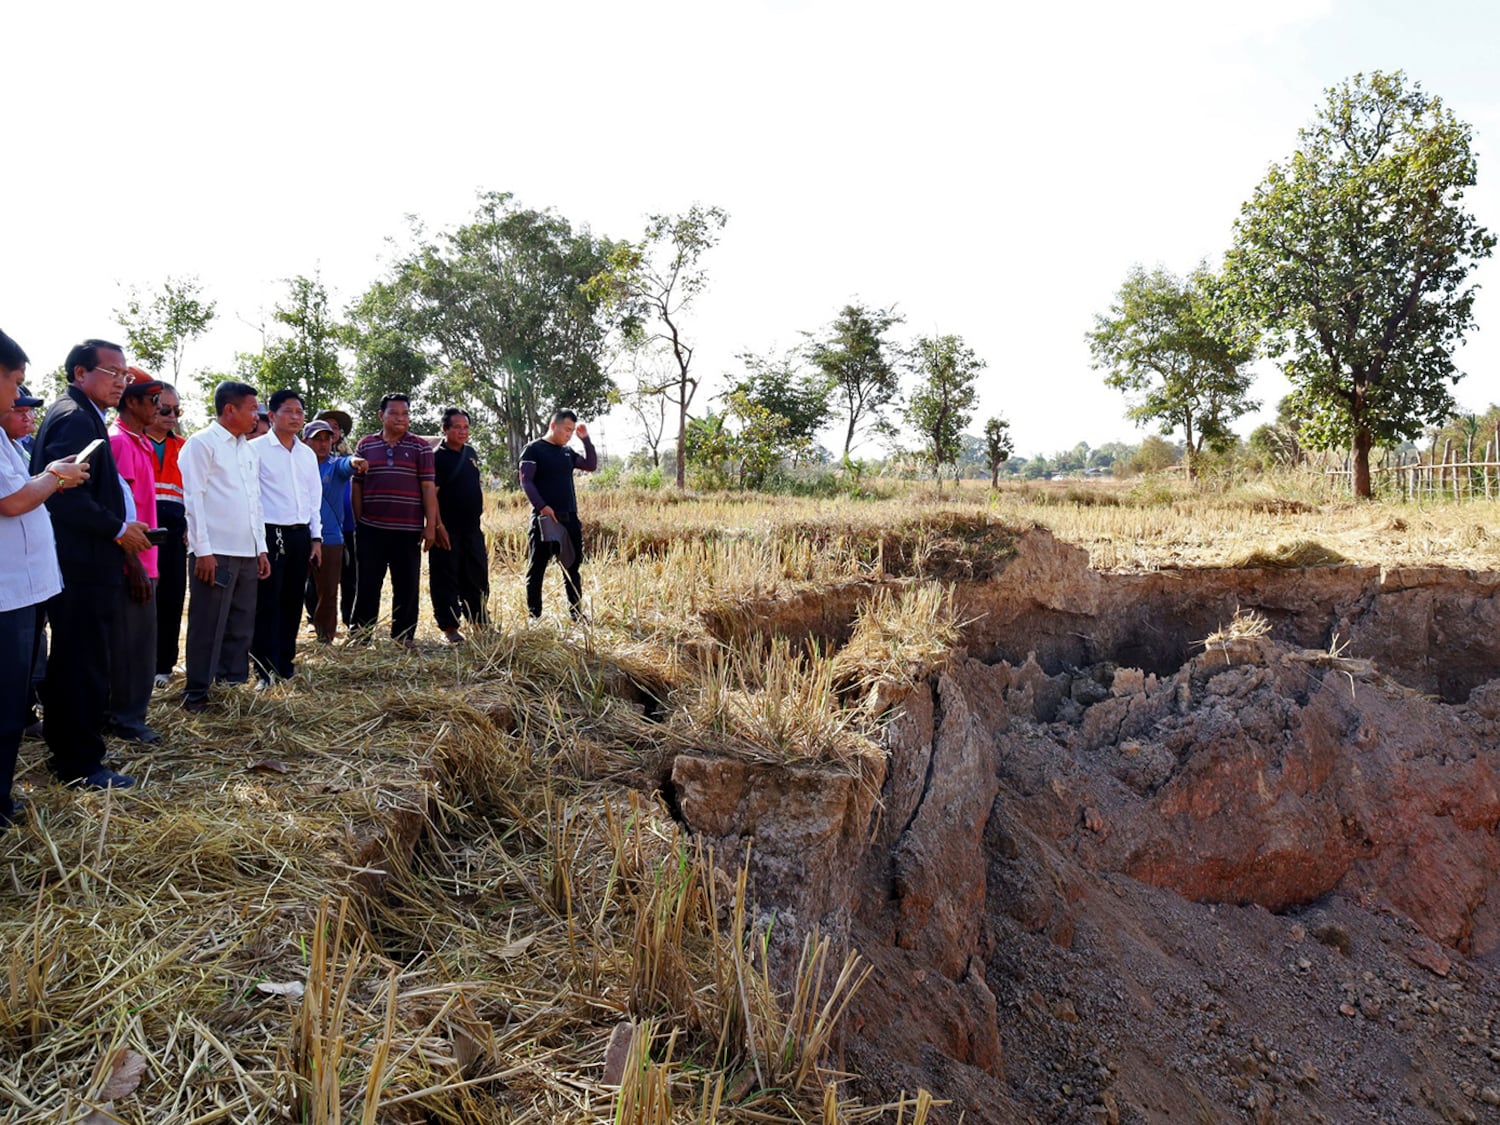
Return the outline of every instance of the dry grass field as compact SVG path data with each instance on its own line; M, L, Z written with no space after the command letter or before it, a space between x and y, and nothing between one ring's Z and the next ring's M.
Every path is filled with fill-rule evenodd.
M1067 485L909 489L884 500L840 502L586 490L586 626L559 617L560 580L549 574L547 618L528 623L522 607L523 518L516 502L494 499L491 515L495 623L457 650L440 645L425 605L421 651L303 644L298 679L267 692L226 691L206 715L182 714L171 691L152 707L163 748L118 747L119 761L143 782L128 794L75 795L48 782L39 742L24 744L20 776L31 819L0 839L0 1103L4 1122L415 1122L918 1121L943 1119L926 1091L867 1105L850 1096L826 1047L862 968L809 941L797 982L772 982L761 950L767 937L742 884L716 870L653 795L663 760L684 745L735 755L817 759L849 770L880 749L861 700L883 680L921 678L942 662L956 635L945 584L1004 553L1005 529L1042 523L1105 569L1352 563L1500 570L1499 505L1361 505L1319 498L1305 481L1213 494L1155 485ZM757 641L744 607L875 578L887 579L838 652Z

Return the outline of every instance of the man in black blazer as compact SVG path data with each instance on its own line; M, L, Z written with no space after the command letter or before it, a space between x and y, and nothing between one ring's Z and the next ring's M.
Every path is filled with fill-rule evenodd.
M144 522L127 521L124 489L108 441L105 411L117 405L129 377L122 348L105 340L88 340L70 350L65 367L71 381L64 394L50 405L33 450L32 472L58 459L78 454L95 439L105 439L90 457L91 471L86 485L54 495L48 502L65 589L46 604L52 632L46 679L43 684L44 732L54 772L62 782L97 789L133 786L135 779L105 768L103 731L110 692L110 629L124 575L126 551L137 553L149 547Z

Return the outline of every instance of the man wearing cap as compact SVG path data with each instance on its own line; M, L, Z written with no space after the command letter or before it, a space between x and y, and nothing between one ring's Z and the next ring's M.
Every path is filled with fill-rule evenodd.
M91 471L86 485L60 492L47 501L64 584L61 592L46 603L51 630L51 652L43 685L44 731L55 775L64 782L94 789L129 787L135 779L105 768L103 734L111 687L110 639L125 579L126 555L147 550L146 523L127 519L125 492L110 444L104 411L117 405L129 378L123 352L117 344L91 338L71 349L63 366L69 380L65 393L51 404L36 440L31 464L34 472L99 442L89 460Z
M350 497L350 485L347 479L342 482L342 493L334 507L339 520L339 530L342 544L340 572L337 576L339 617L347 628L351 617L356 590L356 562L354 540L354 522ZM353 422L349 413L339 409L328 409L317 413L315 420L327 424L332 432L329 457L350 456L352 448L345 440L352 432ZM319 597L317 575L310 573L305 591L305 599L308 621L316 626L315 618ZM325 507L324 516L325 548L328 544L329 518ZM320 471L325 463L320 458Z
M528 611L532 617L541 617L543 577L550 557L557 556L563 569L565 590L572 618L581 619L581 567L583 559L582 533L573 478L575 471L593 472L599 461L585 425L578 423L576 412L561 408L552 415L547 434L528 444L522 452L519 468L522 488L534 508L528 535L529 551L526 592ZM575 436L583 443L582 455L568 444Z
M34 475L10 439L0 440L0 557L5 560L5 581L0 584L0 832L20 817L21 806L12 796L12 780L26 718L34 640L40 604L60 593L62 581L51 523L41 505L57 492L84 484L90 467L67 459L55 462ZM0 413L9 412L30 359L15 341L0 331Z
M159 743L162 737L147 725L146 716L154 680L157 619L155 592L158 577L156 545L127 555L125 561L125 583L121 588L112 628L110 650L111 686L107 730L118 738L149 744ZM137 518L152 528L157 528L155 471L151 443L145 435L146 428L155 418L162 385L139 368L128 369L133 381L126 386L119 401L117 420L111 430L110 445L121 477L134 504Z
M34 410L44 404L42 400L30 395L25 386L20 386L12 408L0 415L0 427L4 432L6 438L15 444L25 458L29 459L33 450L36 425Z
M158 525L167 533L158 547L157 566L159 575L156 589L157 627L154 687L160 690L166 687L177 663L187 587L187 530L179 456L184 440L176 431L180 413L179 398L173 386L162 383L156 413L144 432L151 445L156 488L156 506Z
M188 438L179 455L187 520L191 574L186 649L186 677L182 705L190 713L208 709L208 693L213 682L244 683L248 678L249 650L253 634L258 580L269 576L257 459L244 437L254 428L257 410L256 389L239 381L220 382L214 393L215 420Z
M340 431L329 420L319 419L307 424L303 431L303 441L311 448L317 459L322 495L321 509L323 540L320 562L311 570L310 581L316 591L311 610L318 642L327 644L335 640L339 621L339 585L343 574L342 557L346 550L342 527L343 509L351 478L366 468L366 462L359 457L333 456L332 451Z
M321 562L322 520L322 485L315 453L298 438L306 415L301 396L291 388L274 391L269 401L272 432L252 440L249 447L256 453L270 573L260 580L251 653L261 687L268 686L274 678L291 679L295 673L296 637L301 618L303 594L310 567Z
M368 469L351 480L352 503L358 527L359 581L352 628L368 632L377 622L386 570L390 570L392 593L392 638L405 647L412 648L418 619L421 552L431 547L439 524L432 446L410 434L409 396L398 392L384 395L380 403L381 433L360 440L356 454L368 462Z

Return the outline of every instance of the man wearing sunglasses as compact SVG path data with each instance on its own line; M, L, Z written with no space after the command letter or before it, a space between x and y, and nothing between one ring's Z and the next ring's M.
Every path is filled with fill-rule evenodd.
M176 430L180 415L179 399L174 387L164 383L160 391L155 414L145 429L145 435L151 444L156 485L157 525L168 533L158 548L157 566L159 575L156 593L157 620L154 687L161 690L167 686L179 658L182 623L187 589L187 527L179 453L185 440Z
M105 768L103 733L110 692L110 639L121 589L125 581L125 556L147 550L146 523L127 520L124 490L109 442L104 412L118 404L128 380L124 354L119 345L92 338L72 348L64 364L69 380L65 393L50 405L36 441L31 467L36 474L58 459L77 455L97 439L103 442L90 457L91 472L85 485L58 493L47 501L64 588L46 604L52 632L51 653L42 692L45 717L44 732L54 773L61 781L92 789L123 788L134 784L134 779Z
M158 577L158 548L154 545L139 553L126 555L126 581L119 598L111 636L111 694L106 726L110 734L128 741L157 745L162 737L145 722L154 678L157 619L155 594ZM137 518L151 527L157 527L155 469L151 443L145 436L145 428L156 416L162 384L137 367L128 369L132 380L123 390L109 443L121 476L129 490Z

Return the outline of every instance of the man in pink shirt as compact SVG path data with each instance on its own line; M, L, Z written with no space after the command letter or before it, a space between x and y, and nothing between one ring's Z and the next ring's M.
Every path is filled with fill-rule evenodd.
M138 553L126 555L126 579L112 629L110 647L111 688L106 730L109 734L131 741L149 744L159 743L162 737L145 723L154 680L157 621L155 590L158 578L156 545ZM136 368L129 368L134 381L127 385L118 404L118 416L110 431L110 444L120 476L135 507L135 518L150 528L157 528L155 466L153 448L144 430L154 420L163 384Z

